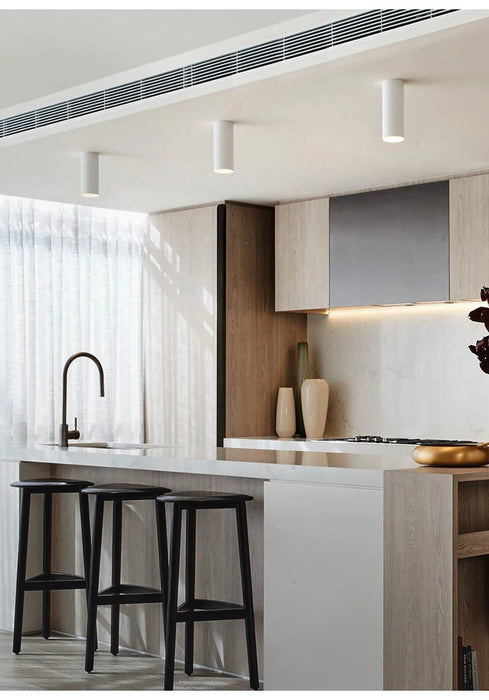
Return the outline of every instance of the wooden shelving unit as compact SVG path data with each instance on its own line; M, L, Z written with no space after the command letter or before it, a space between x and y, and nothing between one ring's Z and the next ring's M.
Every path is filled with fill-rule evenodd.
M388 472L385 477L384 560L384 688L392 690L455 690L459 688L457 656L457 636L478 651L479 690L489 690L489 467L467 469L427 468Z
M479 682L481 690L489 690L489 556L489 490L489 478L465 479L463 475L457 475L454 481L456 513L455 521L456 533L454 541L454 618L457 622L457 634L478 651ZM453 688L459 687L456 656L454 656ZM456 640L454 654L456 655Z

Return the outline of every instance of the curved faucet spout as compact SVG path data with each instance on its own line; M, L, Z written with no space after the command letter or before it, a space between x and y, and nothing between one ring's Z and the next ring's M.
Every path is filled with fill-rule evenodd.
M75 430L71 431L69 430L66 419L67 405L67 384L68 370L72 362L79 357L86 357L92 360L96 365L99 371L100 381L100 396L104 398L104 374L102 366L97 357L90 353L86 352L79 352L70 356L65 363L63 371L62 390L62 423L60 429L60 446L68 447L68 439L78 439L80 435L76 425L76 418L75 421Z

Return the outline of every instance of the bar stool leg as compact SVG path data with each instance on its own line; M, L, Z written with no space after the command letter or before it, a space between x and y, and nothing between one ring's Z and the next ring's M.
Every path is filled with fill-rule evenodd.
M95 497L95 503L94 524L93 528L89 582L86 646L85 665L85 670L90 673L93 669L96 638L96 622L101 555L104 502L103 498Z
M241 502L236 505L236 512L239 550L243 598L245 610L245 624L249 671L250 677L250 687L254 690L259 689L259 682L254 617L251 572L248 535L246 509L245 502Z
M181 527L182 510L180 506L172 503L172 518L170 540L170 553L169 576L167 622L165 663L164 684L164 690L173 690L176 635L177 613L180 549Z
M191 606L192 610L195 608L195 560L196 538L196 511L193 507L186 510L186 562L185 585L185 600ZM192 676L193 670L194 642L194 622L185 622L185 673Z
M112 549L112 585L114 588L114 592L119 593L121 576L121 552L122 530L122 501L114 500L113 505ZM119 636L120 606L119 602L111 605L111 655L117 655L119 651Z
M20 654L21 644L25 586L28 536L30 505L30 493L23 488L21 492L20 511L19 538L16 589L13 641L13 653Z
M166 641L166 628L167 616L168 594L168 548L166 520L165 504L155 500L156 512L157 534L161 588L163 596L163 633Z
M43 574L51 574L52 533L52 494L48 492L44 494L43 505ZM45 589L42 594L43 598L42 611L42 635L44 639L48 639L50 635L50 621L51 593L50 589Z
M80 492L79 495L80 522L81 526L82 546L85 578L86 582L86 591L87 605L88 603L89 573L90 569L90 548L91 550L90 538L89 504L87 495ZM97 640L95 643L95 649L97 649Z

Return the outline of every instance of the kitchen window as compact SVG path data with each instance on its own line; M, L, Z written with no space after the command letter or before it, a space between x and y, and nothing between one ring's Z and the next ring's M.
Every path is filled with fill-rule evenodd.
M57 441L61 414L61 384L63 364L70 354L83 350L95 354L102 362L106 379L106 398L99 398L98 375L90 361L77 362L71 370L68 415L71 424L76 414L84 440L141 442L143 438L142 260L143 238L147 219L146 215L88 207L0 196L0 437L15 442L23 442L27 439Z

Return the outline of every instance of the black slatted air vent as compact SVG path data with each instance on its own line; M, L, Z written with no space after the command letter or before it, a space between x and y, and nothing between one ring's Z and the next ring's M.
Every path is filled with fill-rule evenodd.
M312 53L419 22L429 20L458 10L432 10L401 9L397 10L373 10L271 41L121 85L0 120L0 138L43 127L115 107L181 90Z

